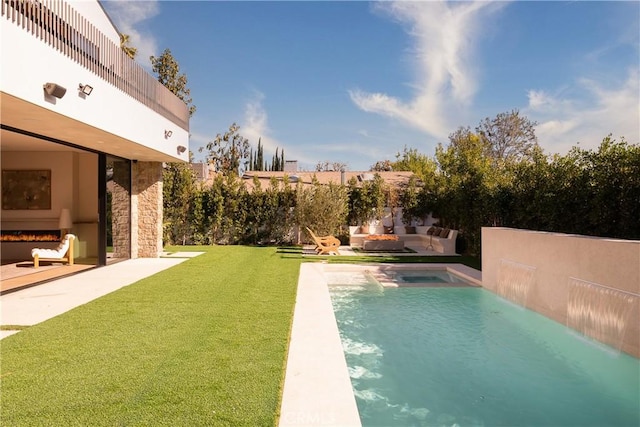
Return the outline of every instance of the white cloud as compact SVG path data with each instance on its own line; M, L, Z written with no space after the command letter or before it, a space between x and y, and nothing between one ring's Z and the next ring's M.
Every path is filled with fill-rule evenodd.
M549 152L563 154L579 142L582 149L595 149L610 132L616 140L623 136L629 143L640 143L640 94L639 73L637 69L631 69L625 81L614 87L604 87L601 83L587 79L580 79L577 83L577 93L584 94L580 99L549 95L543 91L529 91L529 105L523 111L529 118L538 122L536 132L540 144Z
M246 103L243 123L237 123L241 126L240 133L243 137L247 138L254 149L256 148L259 140L264 148L264 156L267 161L275 154L276 149L285 150L285 160L297 160L300 162L310 162L314 161L294 147L287 146L277 139L273 134L268 123L268 115L263 103L266 97L262 92L254 91L254 95L252 99Z
M148 57L159 55L156 39L153 34L143 29L143 22L159 14L158 0L151 0L149 1L107 1L103 3L108 11L109 15L114 22L120 33L129 35L130 46L137 48L137 52L136 61L149 69L151 65Z
M242 123L238 123L240 126L240 134L249 140L251 145L255 148L260 140L265 152L265 157L268 157L267 153L273 154L280 144L272 135L268 123L268 116L263 104L265 96L262 92L255 91L253 99L246 103L245 108L244 119Z
M411 85L416 89L413 99L405 101L384 93L367 93L361 90L350 90L349 94L353 102L363 111L376 113L397 119L438 138L443 138L459 123L460 111L471 105L477 88L472 51L475 41L479 38L483 14L493 12L503 7L505 3L475 2L455 2L450 4L442 2L416 2L395 1L378 3L378 8L406 26L414 44L412 52L415 62L417 80ZM455 116L456 124L450 121Z

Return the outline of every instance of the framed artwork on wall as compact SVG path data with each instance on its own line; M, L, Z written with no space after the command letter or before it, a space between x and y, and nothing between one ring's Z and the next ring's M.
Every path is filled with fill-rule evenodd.
M2 170L2 210L51 210L51 170Z

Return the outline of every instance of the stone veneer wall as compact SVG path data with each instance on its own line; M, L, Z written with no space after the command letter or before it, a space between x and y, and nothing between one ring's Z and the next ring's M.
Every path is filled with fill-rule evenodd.
M116 258L129 258L131 253L130 240L130 177L131 172L129 162L116 161L113 166L113 179L109 185L111 196L111 207L113 251L112 257Z
M482 228L482 287L492 291L569 327L580 330L579 326L584 326L584 333L636 357L640 357L640 241L602 238L502 228Z
M159 257L162 252L163 190L162 183L162 162L138 162L133 163L132 202L132 257Z

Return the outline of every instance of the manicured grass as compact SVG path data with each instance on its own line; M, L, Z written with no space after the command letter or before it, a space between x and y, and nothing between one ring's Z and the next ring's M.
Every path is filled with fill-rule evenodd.
M454 263L463 264L475 269L481 270L482 264L480 258L471 256L438 256L408 255L398 256L394 255L382 256L373 256L359 255L353 256L317 255L303 256L301 247L297 246L290 246L288 247L281 247L279 250L285 257L293 259L304 258L305 262L322 261L326 261L330 263Z
M230 247L188 247L179 250L204 250L205 254L2 340L1 345L1 389L0 422L5 426L273 426L277 419L299 267L302 258L285 258L276 248Z

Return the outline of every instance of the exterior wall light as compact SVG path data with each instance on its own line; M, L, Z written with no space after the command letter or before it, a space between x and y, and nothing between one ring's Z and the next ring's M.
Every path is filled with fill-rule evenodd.
M181 145L179 145L178 147L177 145L177 150L178 154L181 154L185 152L186 151L186 147Z
M87 84L84 85L80 83L79 85L79 89L78 90L83 93L83 94L88 96L89 95L92 93L93 87Z
M53 96L57 98L61 98L65 95L66 91L66 88L54 83L45 83L43 86L44 90L48 95Z
M164 133L165 139L170 138L172 135L172 131L170 130L165 130Z

